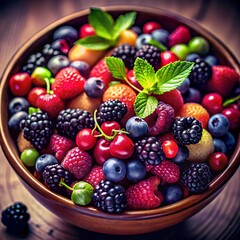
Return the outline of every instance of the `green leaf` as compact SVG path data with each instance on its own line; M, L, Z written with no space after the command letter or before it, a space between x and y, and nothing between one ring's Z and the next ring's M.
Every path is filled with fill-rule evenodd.
M99 36L109 40L112 40L113 38L113 27L114 21L111 15L104 11L98 8L91 8L90 11L91 9L88 19L89 17L89 22L93 27L97 36Z
M80 44L85 47L89 49L96 50L103 50L108 49L111 45L111 41L110 41L98 36L87 36L89 37L82 38L75 42L75 44Z
M162 52L167 50L167 47L163 45L163 44L152 38L149 42L148 40L148 44L152 45L156 47Z
M156 109L158 105L158 101L155 97L147 95L149 94L142 92L138 94L134 103L134 107L136 115L140 117L140 118L144 118L148 116L152 113L153 113L155 109Z
M155 91L153 91L153 93L158 94L163 94L164 92L168 92L174 89L175 89L182 84L184 80L188 77L194 64L195 63L183 61L175 61L177 62L170 63L159 69L156 73L157 85L153 87L156 87Z
M136 12L130 12L123 15L120 15L117 19L114 25L114 39L115 39L119 36L122 31L127 29L131 27L134 24L136 16Z
M223 104L223 107L225 107L235 102L240 99L240 95L237 96L230 99L225 100Z
M136 78L140 84L144 89L151 89L155 82L155 73L154 69L151 64L150 64L145 60L142 59L138 57L135 61L134 64L134 73Z
M126 71L125 66L123 60L115 57L106 57L106 63L110 72L111 72L114 78L121 79L125 79L126 77Z

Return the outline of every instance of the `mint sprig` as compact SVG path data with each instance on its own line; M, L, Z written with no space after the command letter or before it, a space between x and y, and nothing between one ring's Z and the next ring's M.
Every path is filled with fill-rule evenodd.
M129 28L134 24L136 16L136 12L130 12L123 15L120 15L115 22L111 15L104 11L99 8L92 8L91 7L89 17L88 15L89 23L91 24L95 31L96 36L89 36L76 41L76 44L80 44L85 47L89 49L96 50L103 50L116 46L119 37L122 31L123 31Z
M158 104L158 101L155 95L159 95L177 88L183 83L190 73L194 63L185 61L178 61L170 63L159 69L156 74L151 64L150 65L147 61L140 58L136 58L134 65L134 72L135 76L139 83L143 88L143 90L138 89L137 87L131 84L128 80L126 76L126 69L123 61L115 57L106 57L106 63L110 71L115 78L125 80L135 91L139 92L134 103L134 107L136 115L142 118L145 118L151 114L156 108Z

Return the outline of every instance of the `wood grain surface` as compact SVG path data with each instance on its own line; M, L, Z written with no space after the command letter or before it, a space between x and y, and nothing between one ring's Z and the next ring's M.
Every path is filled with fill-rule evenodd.
M126 4L146 6L165 9L195 20L215 35L229 47L238 59L240 58L240 33L239 29L240 17L240 6L239 1L221 1L213 0L209 1L173 0L148 0L143 1L137 0L113 0L109 1L99 0L43 0L39 1L23 0L2 0L0 6L0 76L1 76L8 62L21 45L41 29L56 20L71 13L93 6L101 6ZM16 201L23 201L28 207L31 215L30 224L30 233L25 239L42 239L46 240L51 239L81 240L86 239L105 239L109 240L120 239L132 240L141 239L200 239L223 240L227 239L234 240L240 239L240 168L235 174L224 189L215 200L200 212L186 221L170 228L156 232L142 235L128 236L114 236L99 234L80 229L66 223L61 219L54 215L42 206L28 193L7 161L1 149L0 150L0 211ZM13 240L22 239L7 233L3 225L0 223L0 240Z

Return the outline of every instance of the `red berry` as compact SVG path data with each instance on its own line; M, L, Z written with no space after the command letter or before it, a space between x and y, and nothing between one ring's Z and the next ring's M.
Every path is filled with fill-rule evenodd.
M208 161L209 163L210 168L215 171L220 171L224 169L228 164L228 159L226 155L224 153L220 152L216 152L212 154L211 154Z
M177 145L178 143L178 142L175 138L173 132L169 132L162 135L159 135L159 139L160 143L162 143L167 140L169 140L174 141Z
M143 32L147 34L151 34L152 32L153 31L159 29L161 29L161 25L159 23L155 22L151 21L153 22L148 22L144 24L143 28Z
M11 92L16 96L25 96L30 90L32 85L32 81L30 75L27 73L16 73L10 78L10 82L9 84Z
M181 44L188 43L188 42L191 38L191 34L189 28L188 28L184 26L178 26L169 36L169 46L171 47L177 44Z
M228 118L229 122L229 126L230 130L235 130L239 128L240 124L240 111L237 110L233 108L227 108L225 109L224 109L221 113Z
M103 131L106 135L111 136L113 134L112 130L120 130L121 128L120 124L118 122L114 121L107 121L105 122L101 125L102 132Z
M203 107L207 110L210 115L213 115L217 113L220 113L223 108L222 102L223 100L221 95L217 93L210 93L208 94L207 94L203 97L202 102Z
M97 134L97 132L96 131L92 132L92 129L86 128L79 131L76 137L76 143L79 148L83 150L91 150L89 149L93 148L97 141L97 138L95 137Z
M175 141L169 140L165 140L162 144L162 148L166 156L166 158L174 158L176 155L178 151L178 146Z
M97 142L94 148L94 152L93 154L95 159L98 164L103 165L105 161L112 157L111 153L110 152L110 147L111 141L107 140L103 138L100 138Z
M98 165L94 166L88 174L84 177L83 181L87 182L93 186L95 188L101 181L106 179L103 172L102 167L103 166L96 166Z
M127 72L127 78L130 82L132 84L141 90L143 89L141 85L139 83L134 74L134 70L133 69Z
M91 25L87 23L87 24L82 25L82 27L80 29L80 38L86 38L84 37L95 35L95 31L93 27L91 26L93 25Z
M168 50L161 53L161 66L164 66L172 62L178 61L179 59L174 53Z
M46 89L41 87L36 87L32 88L28 94L27 98L29 103L30 103L31 106L36 107L37 107L37 106L36 102L39 96L43 94L46 94Z

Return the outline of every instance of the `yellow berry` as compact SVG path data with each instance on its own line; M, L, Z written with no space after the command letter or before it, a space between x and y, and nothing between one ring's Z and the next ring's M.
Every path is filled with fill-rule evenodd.
M134 31L130 30L125 30L121 32L118 43L117 42L117 46L118 46L122 44L128 44L134 46L136 45L136 41L138 36Z

